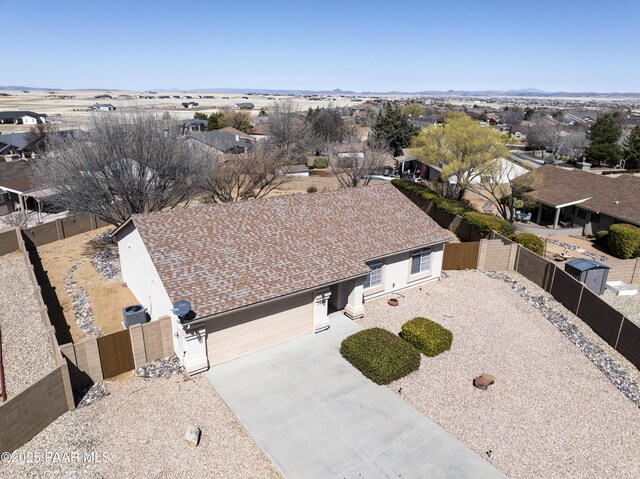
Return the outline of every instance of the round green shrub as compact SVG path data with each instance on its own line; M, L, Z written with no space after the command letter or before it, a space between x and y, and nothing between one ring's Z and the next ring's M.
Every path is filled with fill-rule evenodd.
M534 234L530 233L519 233L512 236L513 241L519 244L529 250L541 256L544 254L544 242L541 238Z
M451 348L453 336L452 332L435 322L423 317L416 317L407 322L402 325L401 332L402 338L427 356L435 356Z
M313 163L313 168L316 169L324 169L328 168L329 164L328 159L325 157L315 157Z
M601 230L596 233L595 238L595 243L601 246L602 246L606 247L608 243L608 237L609 231L607 230Z
M507 221L503 219L491 214L469 211L462 215L466 223L475 228L484 236L488 235L490 231L493 230L506 237L510 237L515 231L515 227Z
M365 376L378 384L386 384L405 376L419 368L421 357L419 351L398 336L382 328L370 328L358 332L344 339L341 344L340 354Z
M640 257L640 228L634 226L629 224L615 224L610 226L608 237L608 248L610 253L620 259L628 259L638 257Z

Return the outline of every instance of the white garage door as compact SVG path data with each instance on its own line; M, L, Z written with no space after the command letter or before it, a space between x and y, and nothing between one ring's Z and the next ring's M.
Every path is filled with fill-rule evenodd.
M313 329L312 312L312 295L308 292L228 315L222 318L214 319L207 327L207 351L210 367L269 347L300 336L311 333Z

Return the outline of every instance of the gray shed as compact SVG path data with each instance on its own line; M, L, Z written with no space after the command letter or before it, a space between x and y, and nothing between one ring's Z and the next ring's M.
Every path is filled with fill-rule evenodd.
M597 295L601 295L605 289L609 271L609 267L593 260L580 258L567 262L565 265L565 271L576 279L585 284L586 287Z

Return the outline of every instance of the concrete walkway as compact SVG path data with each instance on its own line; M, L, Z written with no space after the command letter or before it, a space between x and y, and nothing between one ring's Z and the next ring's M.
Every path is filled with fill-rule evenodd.
M206 376L236 415L287 478L321 479L342 478L497 478L505 476L470 449L410 405L387 387L375 385L341 357L338 350L341 340L361 328L342 314L334 314L328 331L298 339L212 368Z

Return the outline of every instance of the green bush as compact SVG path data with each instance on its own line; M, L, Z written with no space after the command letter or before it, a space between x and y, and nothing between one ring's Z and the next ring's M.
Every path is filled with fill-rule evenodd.
M342 341L340 351L341 355L363 374L377 384L387 384L402 377L419 368L421 357L419 351L396 335L386 330L379 328L371 328L353 334Z
M434 201L441 199L439 195L429 188L424 186L405 179L394 179L390 181L395 187L401 190L411 192L416 194L426 199Z
M438 197L434 202L437 208L449 214L463 216L467 212L473 211L473 209L468 206L463 202L457 200L451 199L447 199Z
M307 193L314 193L318 191L317 187L313 185L312 185L308 187L307 188Z
M525 248L541 256L544 254L544 242L541 238L534 234L530 233L520 233L512 236L513 241L519 244Z
M401 334L402 338L427 356L435 356L451 348L453 337L452 332L434 321L421 317L416 317L407 322L402 325Z
M328 160L326 157L315 157L313 163L313 168L316 169L324 169L328 168L329 165Z
M492 229L497 232L506 237L510 237L515 231L515 227L507 221L494 215L472 211L464 214L463 217L466 223L475 228L485 237Z
M615 224L610 226L608 237L608 249L611 254L621 259L626 259L640 257L640 228L627 224Z
M607 230L601 230L596 233L595 238L595 243L601 246L602 246L606 247L608 243L608 237L609 231Z

